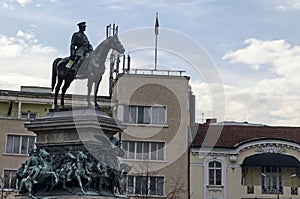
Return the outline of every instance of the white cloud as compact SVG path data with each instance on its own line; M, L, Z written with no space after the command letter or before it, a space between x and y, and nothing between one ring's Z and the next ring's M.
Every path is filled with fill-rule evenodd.
M231 87L225 87L226 99L226 115L233 119L238 119L243 120L244 117L252 121L263 122L270 124L279 124L300 125L300 105L299 101L300 97L300 92L299 88L300 82L300 46L294 45L294 46L282 40L265 41L254 39L249 39L245 41L246 47L225 54L223 58L228 60L232 63L243 63L257 69L258 69L266 64L275 75L271 78L267 76L263 79L245 87L241 87L238 85Z
M296 9L296 10L300 9L300 0L279 0L275 1L275 6L277 9L285 11L286 10Z
M4 8L12 10L14 10L14 5L18 5L22 7L24 7L32 2L32 0L4 0L3 7Z
M35 6L38 7L40 7L42 3L48 2L51 3L58 3L61 1L59 0L49 0L45 1L41 0L4 0L5 2L1 5L5 8L13 10L14 9L14 5L18 5L22 7L24 7L31 4L36 2Z
M12 10L14 10L14 7L11 5L5 2L2 4L3 8L4 8Z
M23 38L30 41L33 40L34 36L35 37L33 33L26 33L20 30L19 29L16 36Z
M24 6L31 3L33 1L29 0L16 0L16 2L22 6Z
M37 43L34 34L24 32L19 30L15 37L11 37L3 35L0 35L0 65L6 67L1 67L0 84L1 89L8 89L19 90L20 86L23 85L50 86L50 75L51 71L52 63L57 54L57 50L51 46L47 46Z
M0 35L0 57L1 59L10 58L17 58L21 56L42 55L46 55L55 53L56 51L57 50L52 47L48 46L44 46L40 44L37 44L37 40L35 38L34 34L30 33L26 33L20 30L16 33L16 37L9 37L4 35Z
M23 50L24 46L23 46L22 42L18 41L14 38L12 37L8 37L1 35L0 36L0 58L14 58L20 55Z
M255 69L259 69L261 65L266 64L274 64L275 59L276 60L282 56L282 52L285 52L290 50L290 45L288 44L283 40L265 41L255 39L251 38L253 39L249 39L245 40L244 44L248 45L246 48L227 53L223 56L223 59L228 59L232 63L234 63L241 62L251 66Z

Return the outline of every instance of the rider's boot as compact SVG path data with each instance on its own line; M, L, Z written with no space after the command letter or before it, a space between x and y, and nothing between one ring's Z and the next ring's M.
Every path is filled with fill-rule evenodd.
M81 62L82 64L82 59L79 58L75 65L72 67L72 70L74 70L74 78L77 79L82 77L82 75L78 74L78 72L80 68Z

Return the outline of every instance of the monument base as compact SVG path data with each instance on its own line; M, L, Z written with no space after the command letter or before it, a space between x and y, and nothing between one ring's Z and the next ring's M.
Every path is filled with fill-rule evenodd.
M18 171L20 184L21 193L26 193L15 197L19 199L27 198L48 199L87 198L106 198L110 199L119 198L128 198L125 196L118 195L113 193L122 193L121 180L125 178L131 167L124 163L119 164L118 158L123 156L124 152L120 147L120 141L113 136L118 134L121 139L121 133L125 127L116 120L108 116L100 109L95 109L88 107L81 107L60 111L52 111L46 117L33 120L25 124L26 129L34 132L37 136L36 144L37 148L32 151L29 158ZM34 195L29 198L28 195Z
M117 199L124 198L126 199L127 197L108 196L104 196L88 195L64 195L54 196L48 195L50 196L38 197L40 196L35 197L38 199L42 198L40 199L72 199L76 198L89 199ZM26 196L16 196L15 199L32 199L32 197Z

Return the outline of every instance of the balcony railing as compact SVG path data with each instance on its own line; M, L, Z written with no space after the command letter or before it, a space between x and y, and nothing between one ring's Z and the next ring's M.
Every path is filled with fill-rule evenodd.
M262 187L262 194L283 194L283 188L282 187L278 188L274 188Z
M32 119L44 117L47 115L47 112L43 113L33 112L21 112L21 114L19 117L18 112L12 112L10 115L6 114L0 114L0 118L17 119L30 119L28 120Z
M148 75L154 75L171 76L183 76L183 74L187 71L177 70L162 70L146 69L131 69L133 70L129 71L129 74L133 74Z
M285 195L289 196L293 195L293 199L295 197L300 199L300 197L298 194L298 187L293 186L289 187L289 186L282 187L278 189L274 188L270 188L262 187L261 185L259 186L248 186L244 187L246 188L245 190L247 197L241 198L244 199L253 199L251 198L264 199L262 198L266 197L261 195L271 195L269 196L268 197L268 199L270 199L270 196L273 195L280 195L284 198ZM262 196L260 197L258 196L260 195ZM291 198L290 196L289 198Z

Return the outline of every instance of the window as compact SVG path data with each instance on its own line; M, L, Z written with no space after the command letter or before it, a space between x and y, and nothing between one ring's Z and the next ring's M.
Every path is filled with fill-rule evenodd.
M136 124L162 124L160 125L166 124L166 107L164 106L124 106L124 122Z
M36 113L34 113L29 111L27 112L21 112L21 118L26 119L35 119L36 117Z
M17 189L17 184L16 171L14 170L4 170L4 189L15 189L13 190Z
M298 195L298 187L296 187L292 186L291 189L291 195Z
M129 159L149 160L164 160L165 158L165 143L163 142L154 142L134 141L122 141L122 147L125 151L125 156L122 158Z
M247 194L254 194L254 186L247 186Z
M282 178L281 169L280 167L262 167L262 173L261 177L262 183L262 193L265 194L283 194Z
M164 194L164 177L159 176L127 176L127 186L126 190L128 194L133 195L152 196L163 196Z
M15 154L29 154L29 153L34 147L35 140L35 136L30 136L12 135L7 135L6 149L6 153Z
M222 177L222 164L220 162L216 161L211 161L213 162L209 162L209 185L221 185L222 183L221 179Z

